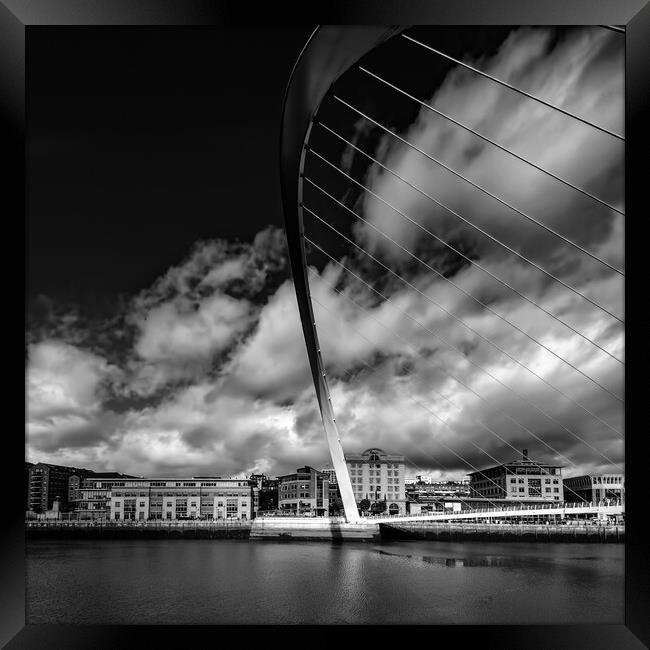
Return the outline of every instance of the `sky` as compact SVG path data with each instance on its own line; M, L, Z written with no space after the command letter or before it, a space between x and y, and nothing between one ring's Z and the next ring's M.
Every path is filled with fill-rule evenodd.
M28 45L31 56L28 103L28 257L26 357L26 459L148 476L279 474L306 464L321 467L329 463L288 264L279 193L278 139L282 98L292 65L311 30L151 30L145 38L104 28L93 35L40 31ZM525 447L533 458L565 466L565 475L623 469L623 409L624 365L624 277L425 158L406 140L614 267L623 269L623 216L538 171L353 68L334 85L333 93L387 128L383 130L330 96L319 109L318 119L378 161L373 163L318 124L311 135L310 147L364 186L365 190L309 153L304 174L334 198L306 183L304 204L356 244L357 248L306 212L305 234L333 258L308 247L311 289L319 337L344 451L357 452L372 446L405 455L409 472L444 480L515 457ZM361 65L448 115L624 212L623 142L481 78L398 36L363 60ZM406 33L617 133L624 131L624 36L601 28L415 28ZM383 169L384 165L455 212L441 207ZM552 279L548 273L591 299L614 317ZM581 337L532 303L537 303L580 333ZM525 299L490 276L487 271L516 289ZM376 197L399 209L411 222Z

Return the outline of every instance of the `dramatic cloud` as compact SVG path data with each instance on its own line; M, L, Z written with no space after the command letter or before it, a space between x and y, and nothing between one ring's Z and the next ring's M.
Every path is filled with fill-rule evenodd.
M54 452L63 447L70 448L92 446L107 438L110 432L112 414L103 408L103 402L110 393L110 385L121 378L121 371L101 357L59 341L47 340L29 347L30 361L27 386L28 400L27 409L29 446L39 452Z
M358 119L354 143L374 142L372 154L383 164L469 221L474 228L374 164L367 169L362 182L423 227L419 228L366 192L358 196L354 207L374 228L358 221L350 236L409 282L410 287L353 248L335 257L362 279L355 279L335 262L309 267L310 287L323 357L344 449L357 452L373 445L404 455L413 472L457 478L473 468L514 458L524 446L535 457L567 466L567 473L613 470L623 463L623 406L623 366L611 356L624 359L623 324L552 278L549 273L613 314L623 316L623 277L458 178L391 136ZM268 226L251 242L199 241L185 260L169 269L152 286L120 304L111 317L90 322L79 308L63 309L42 296L39 307L45 316L35 320L28 334L27 458L146 475L282 473L305 463L320 466L328 459L281 229ZM427 103L618 208L623 208L623 147L619 141L455 66ZM413 123L397 134L613 266L623 268L624 218L423 108ZM515 29L494 55L470 63L618 133L623 129L623 52L611 31L575 28L556 41L551 29ZM546 270L547 275L480 232L479 228ZM355 154L347 148L340 163L347 172L355 168ZM448 249L444 241L463 253L469 260Z
M569 240L618 268L623 268L623 217L422 107L415 122L397 137L383 133L372 154L385 166L420 189L420 193L375 163L361 180L372 191L359 194L354 210L364 218L352 227L356 242L407 280L410 288L354 249L342 262L389 299L376 306L377 295L332 263L325 267L321 281L313 281L312 294L324 307L315 307L324 356L330 371L340 377L337 420L358 447L378 439L399 439L420 466L484 466L493 457L515 456L515 449L534 447L538 455L577 468L622 465L623 406L613 395L623 395L623 365L589 342L624 360L623 325L605 311L623 317L623 278L562 239ZM614 206L623 208L623 147L620 141L456 66L427 104ZM613 33L595 29L572 30L555 43L551 29L523 29L513 32L493 57L469 62L499 78L616 132L623 132L623 50ZM555 236L423 156L418 148L562 236ZM355 123L355 145L376 135L365 120ZM449 265L451 251L445 241L475 262ZM552 278L550 274L603 307L603 311ZM340 165L350 171L354 157L348 148ZM349 383L344 369L358 370L358 384ZM406 214L412 222L378 199L377 195ZM422 191L454 211L455 215L429 199Z

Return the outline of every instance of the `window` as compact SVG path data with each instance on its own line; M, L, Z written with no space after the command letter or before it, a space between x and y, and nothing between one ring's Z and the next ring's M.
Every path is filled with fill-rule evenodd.
M116 521L117 520L120 520L120 513L118 512L116 512L114 517Z
M115 507L117 508L121 507L121 502L117 501L115 503Z

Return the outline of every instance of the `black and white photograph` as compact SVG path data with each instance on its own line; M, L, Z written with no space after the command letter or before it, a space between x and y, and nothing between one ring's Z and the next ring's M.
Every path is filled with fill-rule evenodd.
M626 416L627 250L626 169L629 81L626 24L509 24L508 20L410 24L196 25L29 26L25 36L25 427L23 484L5 499L22 503L24 548L24 625L28 628L71 630L76 626L399 626L524 626L592 630L588 639L537 642L523 634L500 647L646 647L642 634L612 646L595 628L629 628L629 535L626 539L626 433L644 435ZM71 647L65 641L44 636L37 647Z

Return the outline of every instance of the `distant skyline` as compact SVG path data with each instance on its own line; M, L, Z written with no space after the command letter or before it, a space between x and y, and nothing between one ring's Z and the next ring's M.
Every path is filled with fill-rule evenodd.
M29 43L39 54L30 65L28 183L27 459L146 476L282 474L306 464L319 468L330 465L300 325L283 234L277 144L283 93L293 64L311 30L214 30L151 32L146 39L113 29L63 36L42 30ZM567 403L431 305L336 244L306 217L306 230L431 329L440 330L466 353L462 361L322 258L313 255L312 294L337 316L314 307L344 450L352 453L374 446L405 455L409 474L454 479L474 470L444 448L448 446L479 468L511 460L517 453L475 424L484 421L517 449L528 448L532 459L566 465L565 473L617 471L596 453L474 370L472 360L517 389L622 467L623 441L601 423ZM624 145L462 71L396 43L375 59L376 69L398 78L401 48L426 81L424 62L431 64L431 78L419 88L424 100L622 209ZM390 100L357 71L339 81L342 94L407 138L618 267L623 267L624 218L555 183L427 111ZM462 28L446 39L456 55L617 131L623 132L624 38L600 28ZM623 316L623 279L454 179L357 117L323 104L323 115L379 160L612 311ZM336 148L319 135L325 153L371 189L523 291L621 358L624 351L624 327L496 247L349 149ZM367 193L347 192L312 161L307 168L366 220L597 379L614 393L623 394L623 367L556 324L402 220ZM398 269L411 283L521 359L614 427L623 430L623 406L444 282L415 264L371 228L359 222L346 231L367 250ZM570 466L491 408L503 408L576 465ZM425 359L440 363L487 399L491 409L435 369ZM333 285L370 310L365 316L327 287ZM381 328L377 318L417 347L418 355ZM448 428L407 398L412 395L449 423ZM414 31L433 43L438 31ZM460 406L452 409L437 390ZM250 54L251 42L265 57Z

